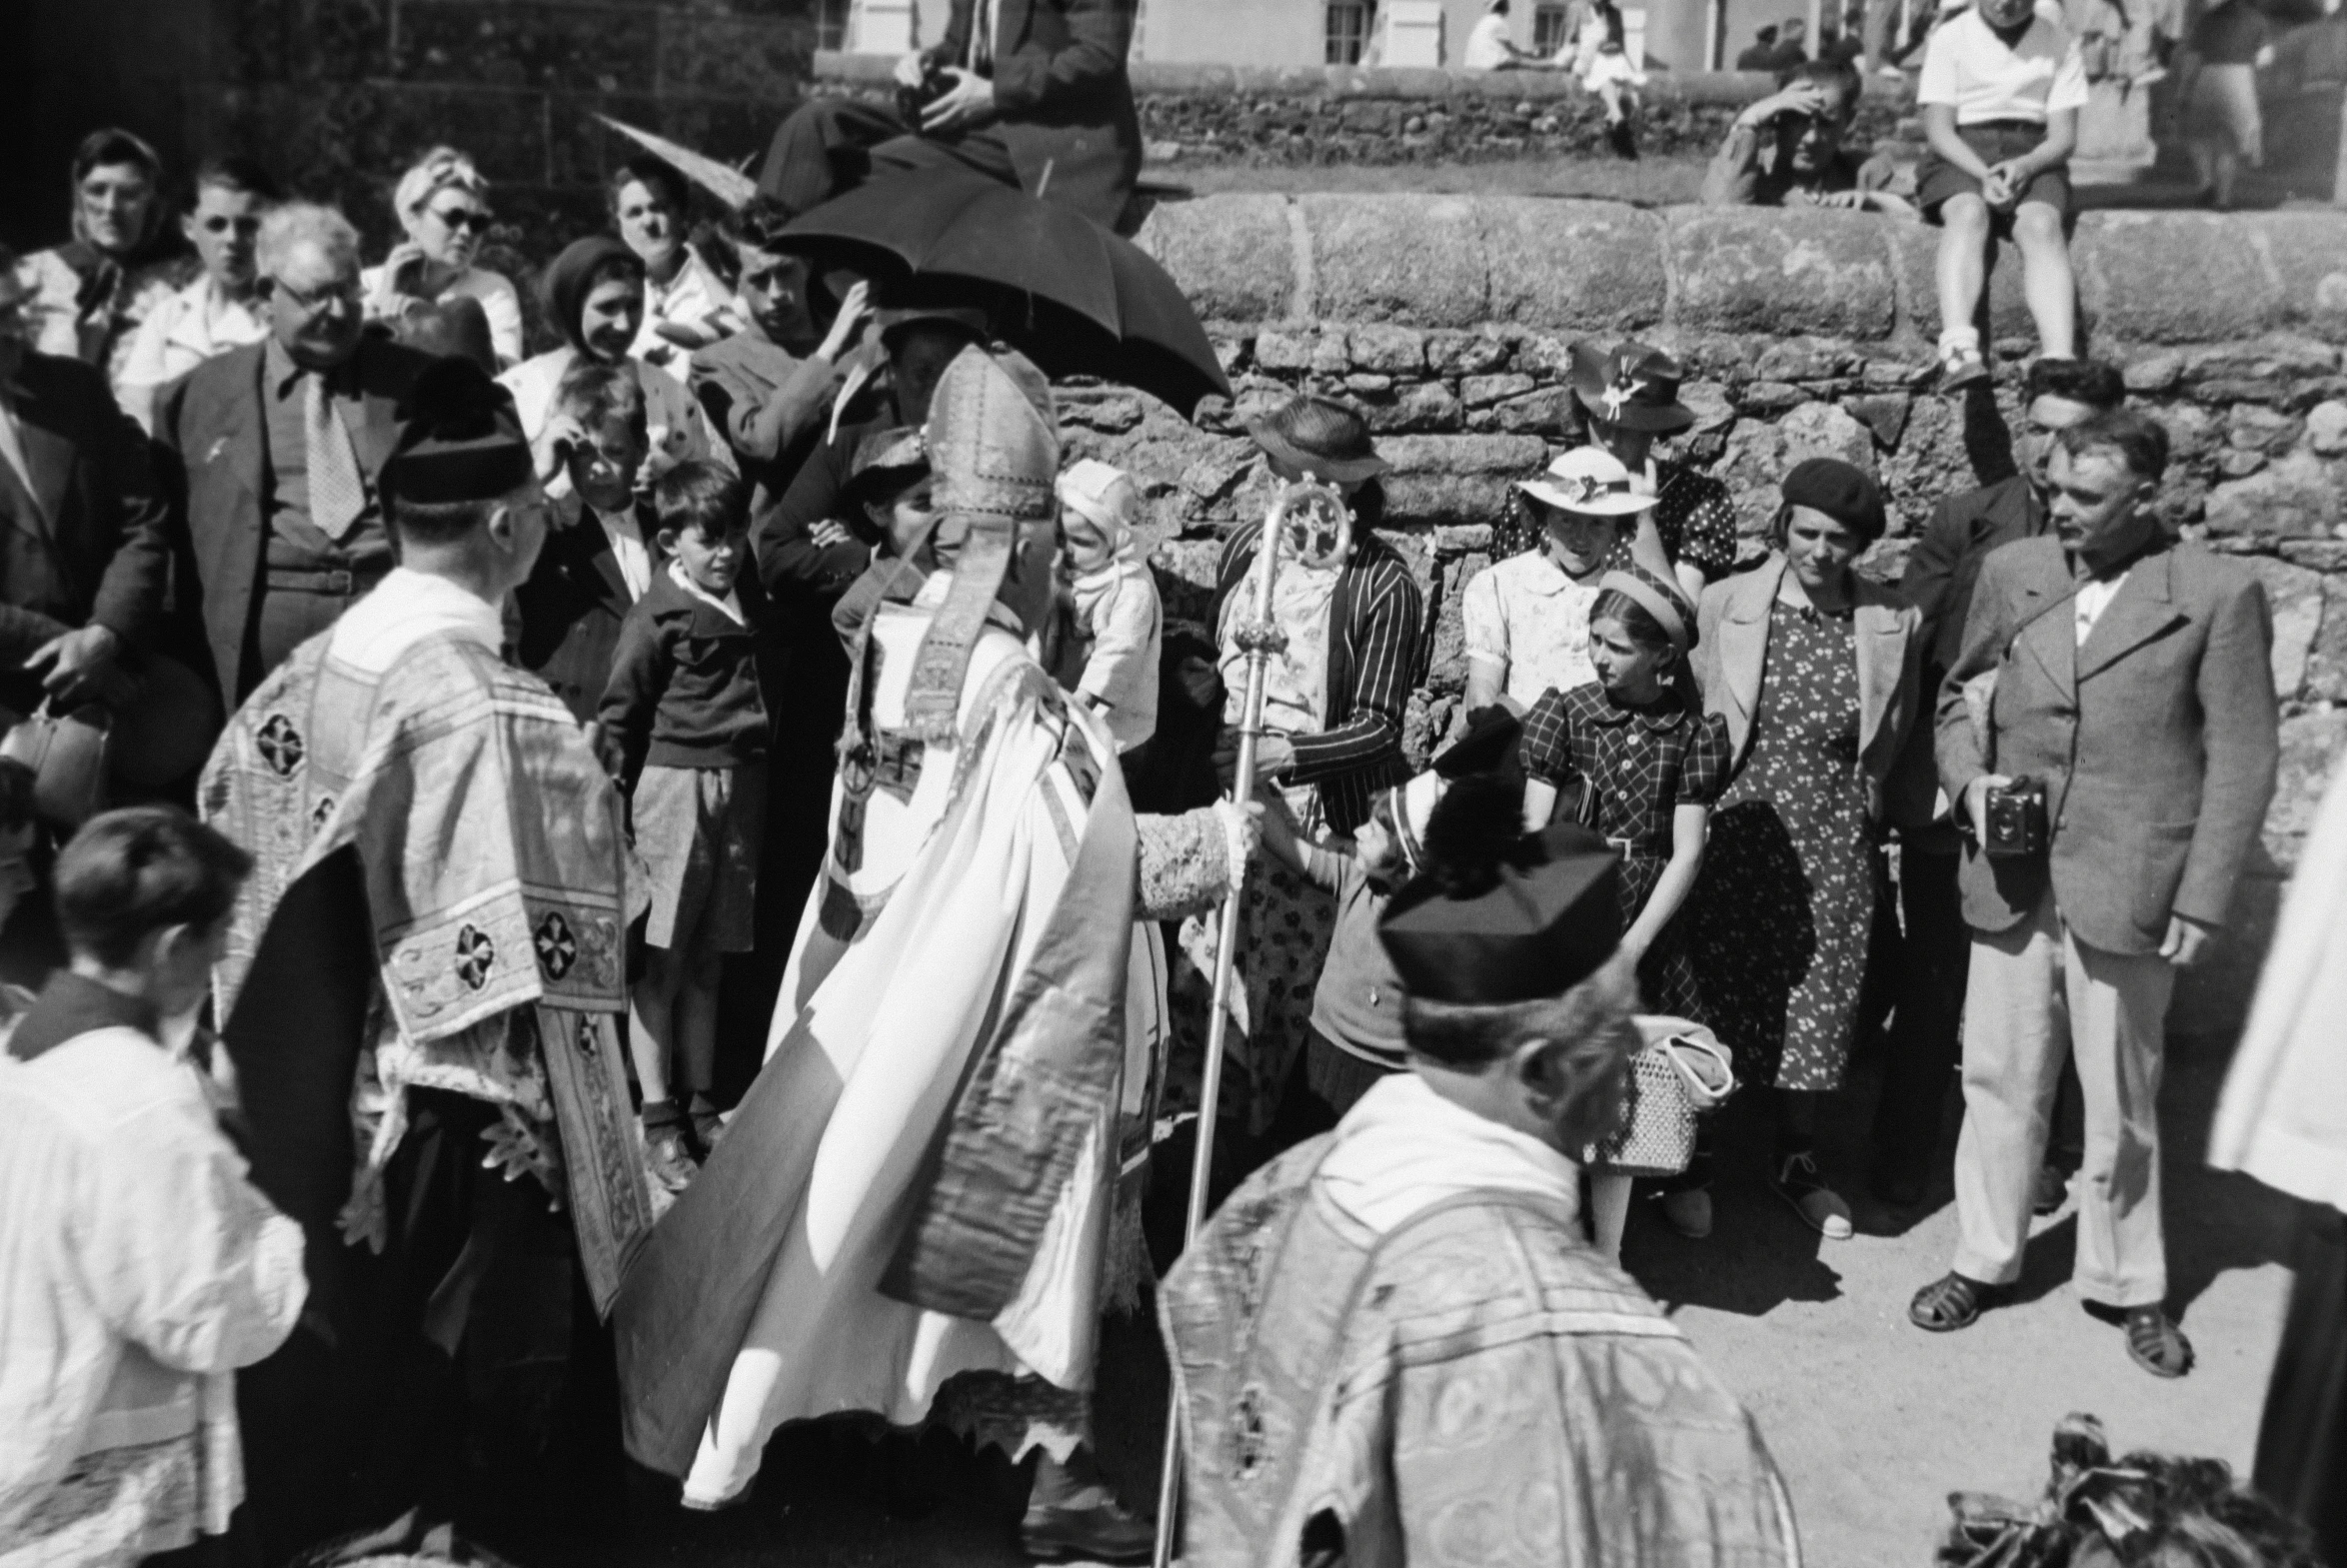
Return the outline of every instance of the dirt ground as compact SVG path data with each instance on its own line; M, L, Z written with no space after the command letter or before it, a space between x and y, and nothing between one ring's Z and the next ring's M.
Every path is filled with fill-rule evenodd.
M1812 1568L1925 1568L1953 1489L2032 1494L2041 1483L2052 1425L2072 1409L2101 1415L2117 1445L2217 1455L2246 1470L2287 1289L2288 1203L2256 1184L2202 1168L2202 1142L2225 1060L2221 1046L2175 1044L2163 1097L2172 1298L2201 1358L2187 1379L2163 1383L2131 1365L2118 1330L2084 1314L2067 1283L2076 1226L2069 1209L2040 1224L2018 1302L1959 1335L1928 1336L1906 1323L1908 1297L1948 1265L1955 1220L1944 1176L1923 1212L1900 1216L1859 1200L1859 1236L1836 1244L1817 1239L1759 1182L1767 1130L1754 1102L1727 1109L1714 1236L1689 1243L1637 1213L1625 1242L1625 1264L1674 1314L1712 1367L1751 1408L1789 1483ZM975 1459L946 1440L873 1442L820 1425L779 1436L749 1505L720 1516L688 1516L663 1505L647 1479L627 1536L547 1551L516 1543L520 1568L739 1568L783 1562L797 1568L991 1568L1023 1562L1013 1541L1023 1479L1000 1459ZM1096 1409L1106 1461L1133 1501L1152 1499L1166 1385L1153 1331L1134 1320L1112 1325ZM1821 1130L1825 1169L1857 1193L1872 1075L1864 1071ZM1942 1153L1953 1146L1953 1097Z

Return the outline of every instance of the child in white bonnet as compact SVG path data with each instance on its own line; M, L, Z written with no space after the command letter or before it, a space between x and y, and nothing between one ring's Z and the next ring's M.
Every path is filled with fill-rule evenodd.
M1122 754L1148 743L1156 729L1163 622L1162 608L1154 579L1132 530L1142 500L1137 486L1125 471L1093 459L1079 460L1062 473L1057 488L1063 507L1063 536L1080 631L1088 645L1077 698L1103 717Z

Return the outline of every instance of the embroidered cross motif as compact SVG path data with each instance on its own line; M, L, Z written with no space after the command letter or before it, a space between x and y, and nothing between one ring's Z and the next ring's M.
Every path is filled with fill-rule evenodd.
M534 934L534 944L539 962L548 979L561 980L575 964L578 954L577 938L561 910L551 910L539 924Z
M908 801L919 784L926 753L926 745L920 738L907 734L883 731L878 738L878 755L874 765L874 784L903 803Z
M1234 1401L1230 1431L1231 1455L1234 1477L1242 1481L1251 1478L1265 1457L1265 1435L1262 1415L1263 1389L1251 1383L1240 1389Z
M310 814L310 826L313 833L322 830L334 811L336 803L334 796L326 795L320 797L314 805Z
M300 734L284 715L276 714L269 718L258 733L256 746L267 765L282 778L290 778L306 757L306 748Z
M495 944L488 935L473 925L468 924L461 927L456 938L456 973L470 989L479 990L485 986L496 958Z

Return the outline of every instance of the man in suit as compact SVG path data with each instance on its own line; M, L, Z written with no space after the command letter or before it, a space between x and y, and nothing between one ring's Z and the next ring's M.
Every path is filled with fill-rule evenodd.
M651 449L644 391L632 368L583 362L566 375L556 395L555 413L541 448L554 460L541 481L567 471L569 492L552 503L556 521L529 580L514 595L520 625L514 636L517 662L547 682L583 725L595 722L612 670L622 624L634 603L646 593L658 564L658 523L635 485Z
M2170 539L2148 509L2168 461L2165 429L2146 415L2119 409L2065 429L2050 464L2052 535L2007 545L1983 563L1960 653L1940 696L1937 756L1943 784L1972 829L1959 879L1972 942L1963 1060L1966 1117L1955 1164L1960 1239L1952 1271L1917 1294L1909 1316L1933 1332L1966 1327L2020 1275L2034 1177L2061 1062L2075 1057L2086 1110L2074 1284L2092 1312L2123 1322L2130 1356L2155 1376L2183 1376L2192 1348L2167 1314L2156 1100L2174 971L2195 964L2226 917L2240 863L2260 830L2276 778L2278 711L2270 674L2271 622L2261 586L2242 566ZM2025 854L1984 852L1989 794L2025 777L2044 784L2045 849ZM1975 681L1994 676L1981 723Z
M1140 125L1127 69L1137 0L953 0L945 33L933 48L908 54L898 63L896 83L911 92L943 88L921 107L917 124L890 108L840 99L817 99L796 110L776 132L762 176L760 188L795 213L803 212L880 170L922 168L953 162L1075 208L1113 230L1122 226L1143 161Z
M394 560L384 522L378 475L396 443L398 403L430 357L364 331L357 232L335 209L294 202L271 212L257 237L258 297L270 333L261 342L214 358L165 390L158 402L154 432L184 509L182 610L199 614L212 672L225 707L232 710L305 639L328 628L391 569Z
M169 567L168 509L154 482L144 439L115 403L102 372L78 361L33 352L25 289L17 279L13 257L0 247L0 706L17 718L29 714L47 697L68 705L114 693L124 654L149 647L161 628Z
M1899 953L1887 1066L1873 1124L1873 1191L1888 1203L1906 1207L1922 1201L1938 1150L1941 1108L1957 1062L1971 936L1961 917L1957 880L1961 839L1939 790L1934 725L1914 725L1888 789L1888 809L1901 841L1900 894L1905 939L1891 948ZM1929 704L1960 652L1975 582L1987 554L2013 541L2039 537L2048 529L2048 466L2059 432L2125 401L2119 370L2102 362L2039 360L2030 368L2019 473L1941 501L1908 559L1900 589L1921 616L1921 687ZM2032 1206L2045 1213L2063 1201L2065 1173L2048 1164ZM2075 1091L2070 1091L2059 1123L2071 1129L2063 1151L2075 1155Z

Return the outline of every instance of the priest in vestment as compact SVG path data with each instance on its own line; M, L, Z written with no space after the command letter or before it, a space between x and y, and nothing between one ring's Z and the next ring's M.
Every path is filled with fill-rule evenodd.
M205 818L256 855L214 983L249 1121L255 1181L307 1230L314 1314L284 1351L242 1379L254 1510L270 1560L336 1531L382 1523L410 1507L465 1520L562 1508L580 1445L600 1426L609 1449L603 1495L615 1495L619 1464L609 1340L598 1324L653 1216L616 1028L625 1003L624 934L634 896L618 798L579 724L543 681L503 663L501 603L529 574L550 524L511 400L471 363L448 359L418 377L382 482L402 565L327 632L302 645L238 710L205 771L199 796Z
M787 1422L858 1410L902 1426L934 1420L1021 1454L1046 1450L1025 1527L1029 1546L1120 1559L1148 1551L1149 1531L1078 1467L1127 1153L1147 1141L1148 1042L1127 1014L1136 992L1134 922L1211 905L1243 864L1244 835L1225 811L1136 820L1110 734L1057 686L1029 649L1052 608L1059 453L1049 387L1031 364L1006 350L964 349L939 382L924 435L930 473L893 507L891 549L842 604L853 675L825 868L804 914L770 1035L766 1065L701 1174L661 1223L624 1284L617 1316L629 1449L641 1462L684 1479L687 1507L720 1508L746 1492L771 1433Z
M1408 1068L1371 1086L1331 1133L1292 1148L1234 1191L1162 1285L1159 1306L1181 1405L1185 1488L1181 1557L1195 1568L1779 1568L1799 1561L1787 1497L1754 1425L1660 1309L1582 1237L1573 1151L1600 1140L1619 1120L1637 990L1632 963L1619 952L1618 855L1587 830L1569 824L1511 843L1505 784L1465 779L1436 807L1425 834L1429 866L1389 902L1379 931L1404 985Z

